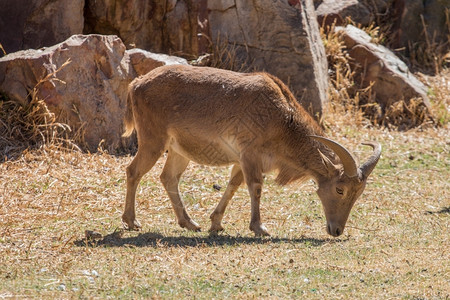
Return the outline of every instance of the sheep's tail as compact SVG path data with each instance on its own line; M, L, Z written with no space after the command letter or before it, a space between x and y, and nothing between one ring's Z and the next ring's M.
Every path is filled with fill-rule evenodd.
M128 91L126 109L124 120L124 127L125 131L122 136L126 137L130 136L133 132L135 128L135 125L133 111L133 89L131 83L128 89Z

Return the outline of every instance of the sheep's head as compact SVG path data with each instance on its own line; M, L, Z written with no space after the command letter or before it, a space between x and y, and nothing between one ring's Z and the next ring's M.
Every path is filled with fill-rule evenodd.
M317 192L322 203L327 221L327 232L331 235L337 237L343 233L347 219L354 204L364 190L368 177L377 164L381 154L381 147L377 142L363 143L365 145L370 145L373 149L373 153L365 163L359 167L354 157L346 148L336 142L326 138L318 136L310 136L323 143L336 153L342 164L336 165L323 154L322 159L328 171L328 176L321 178L318 182L318 188Z

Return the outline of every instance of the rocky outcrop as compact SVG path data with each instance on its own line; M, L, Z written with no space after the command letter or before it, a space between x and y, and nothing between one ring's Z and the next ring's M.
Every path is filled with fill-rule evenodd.
M8 54L19 50L33 48L35 49L46 46L51 46L64 40L75 34L82 33L84 22L83 9L85 4L85 0L60 0L56 1L40 0L2 0L0 7L0 42Z
M105 147L111 150L117 150L126 145L121 138L122 131L122 123L126 104L127 87L133 78L161 65L170 64L187 64L186 60L165 55L153 54L143 50L126 50L125 46L117 36L87 35L76 35L61 43L46 49L20 51L0 58L0 89L13 99L20 102L29 101L29 92L37 86L37 97L44 100L51 111L55 112L61 121L68 123L73 129L82 128L88 149L94 151L103 139ZM64 67L60 67L69 60L71 62Z
M351 19L352 22L364 26L369 26L374 22L380 25L379 20L386 17L392 11L392 7L395 0L338 0L340 1L332 0L315 0L316 12L318 17L319 25L326 29L331 25L342 26L348 24L348 19Z
M430 104L427 95L427 88L411 73L406 65L388 49L384 46L371 43L371 37L363 31L351 25L344 27L336 27L336 30L342 34L345 45L353 62L353 69L356 73L355 77L364 88L373 83L372 91L376 93L376 98L383 108L388 107L393 103L400 100L408 101L413 98L421 97L425 105L429 107Z
M245 68L252 70L266 71L282 79L292 90L301 104L311 112L320 114L326 101L327 77L327 64L324 50L320 36L314 8L312 0L273 1L269 0L254 1L234 0L208 1L209 17L212 40L226 41L231 53L236 53L237 64L245 65Z
M5 49L6 53L11 53L19 50L52 46L65 40L75 34L90 34L94 33L118 35L123 41L127 48L140 48L156 52L175 53L187 56L198 56L197 17L197 10L198 4L205 0L180 0L158 1L123 0L114 1L108 0L61 0L57 1L39 0L3 0L0 6L0 42Z
M8 53L18 49L37 48L61 42L72 34L79 33L89 34L93 33L118 35L128 49L139 48L156 52L168 53L190 58L195 58L218 47L217 40L224 41L236 48L236 63L246 66L246 71L267 71L281 78L292 90L302 104L311 112L320 114L326 101L327 77L327 64L317 25L315 11L312 0L296 0L282 1L264 0L260 1L228 0L179 0L157 1L123 0L104 0L46 1L42 0L22 1L5 0L10 4L0 6L0 20L11 21L11 26L3 26L0 32L0 41L5 47ZM21 13L15 24L12 16L8 19L2 17ZM7 34L11 39L3 37ZM11 44L13 38L17 39Z
M86 0L85 14L86 20L84 31L85 34L93 33L108 34L114 34L120 37L128 48L136 47L155 52L174 53L179 55L194 56L198 55L197 36L197 1L193 0L145 1L137 0L120 0L116 1L106 0Z
M113 3L107 0L86 0L86 23L85 32L111 33L119 35L127 46L133 46L158 52L172 53L195 57L211 50L211 44L207 45L205 41L226 42L236 48L236 64L243 65L245 70L267 71L279 77L290 86L302 104L313 112L320 114L326 98L327 78L325 53L321 43L312 0L302 1L275 1L211 0L207 1L181 0L148 2L135 0L130 1L120 0Z

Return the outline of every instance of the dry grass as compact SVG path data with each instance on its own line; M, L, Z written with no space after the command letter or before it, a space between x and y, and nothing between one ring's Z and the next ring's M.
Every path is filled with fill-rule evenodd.
M63 119L60 115L57 119L57 115L49 110L44 100L38 97L38 90L40 85L49 80L56 80L61 81L55 76L58 72L71 62L68 60L59 68L55 71L44 76L29 93L28 99L24 99L23 103L11 100L4 94L0 92L0 160L11 160L21 155L24 150L29 149L34 149L47 146L80 150L77 145L83 144L84 138L83 128L74 131L64 122L58 121Z
M0 163L0 293L1 297L116 298L267 298L357 299L362 298L445 299L450 297L449 239L450 171L448 129L429 129L425 132L411 131L403 133L342 126L330 130L330 135L353 149L363 159L369 155L367 147L356 147L359 140L378 140L384 147L383 157L370 180L363 196L354 207L344 237L335 240L326 235L324 216L312 183L281 188L275 184L272 173L266 178L262 207L263 219L272 233L272 238L254 238L248 227L250 210L248 194L244 186L239 189L225 216L226 233L212 238L206 232L190 233L178 227L167 196L158 179L165 158L161 158L152 171L145 176L138 189L137 204L138 217L144 226L141 232L121 232L120 216L123 208L125 189L125 168L131 157L116 157L104 153L87 154L48 147L23 153L19 160ZM190 213L206 230L209 225L209 215L222 194L211 188L213 184L226 185L228 170L191 164L182 179L181 190ZM97 231L104 236L94 242L85 241L85 230Z
M210 38L205 36L209 41L209 53L206 54L191 62L192 65L213 67L223 69L230 70L238 72L249 72L254 71L250 66L251 64L248 57L245 59L239 56L239 51L242 46L238 46L234 43L230 42L227 37L219 34L215 41L210 40Z
M438 76L431 76L418 73L419 79L423 81L429 88L428 96L429 96L432 105L431 110L433 117L433 122L438 126L443 126L447 125L450 121L450 68L442 70Z
M248 227L250 209L248 193L244 187L240 188L229 207L224 220L226 231L218 236L188 232L178 227L169 200L159 180L165 157L144 177L138 189L137 204L138 218L144 226L141 232L123 232L120 220L125 196L125 168L132 158L112 156L106 153L88 154L67 149L51 142L41 143L41 147L23 151L16 160L9 160L0 164L0 298L198 298L203 299L224 298L393 299L446 299L450 297L449 239L450 219L450 169L448 123L402 132L373 127L358 109L356 115L353 102L334 102L334 112L324 116L329 135L345 144L364 160L369 155L368 149L357 145L359 141L378 140L384 149L382 158L370 179L365 192L353 210L343 237L336 239L326 236L324 216L312 183L282 187L275 185L273 174L267 175L262 202L262 216L273 238L254 238ZM191 164L182 179L181 191L191 216L206 230L209 226L209 214L222 196L212 185L226 186L228 170ZM438 91L431 98L440 101L448 110L448 74L441 77L422 77ZM86 232L99 232L98 238L86 240Z
M6 56L7 53L6 52L4 48L0 42L0 48L1 52L0 55L1 53L0 57L5 56Z
M408 44L409 60L410 62L415 69L420 70L434 74L439 74L444 69L450 67L450 8L446 8L445 12L446 18L446 22L445 26L448 33L446 41L436 41L436 36L430 36L427 29L427 25L423 17L421 16L424 40L420 42L412 43Z
M55 114L49 111L44 101L36 97L36 88L31 95L31 101L24 106L15 101L7 99L7 96L0 96L0 155L2 159L13 159L20 155L25 149L32 148L38 148L44 145L55 145L77 147L67 139L67 133L70 132L70 127L63 123L57 122Z

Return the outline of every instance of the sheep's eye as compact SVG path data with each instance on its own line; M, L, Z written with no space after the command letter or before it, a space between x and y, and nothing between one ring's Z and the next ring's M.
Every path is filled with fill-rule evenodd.
M340 188L336 188L336 192L341 195L343 195L343 190Z

